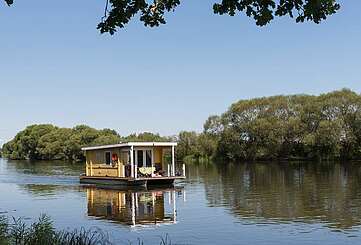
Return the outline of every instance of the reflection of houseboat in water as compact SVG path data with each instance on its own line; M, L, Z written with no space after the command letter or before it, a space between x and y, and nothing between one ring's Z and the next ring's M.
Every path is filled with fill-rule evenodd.
M176 205L177 195L182 194L184 198L184 193L182 189L155 190L149 191L124 191L109 189L87 188L88 210L88 216L109 220L130 226L141 225L170 224L176 223L177 218Z
M109 145L81 148L85 152L86 160L86 173L80 177L80 182L90 184L103 184L115 186L126 186L133 185L137 186L160 185L172 185L176 179L185 179L185 165L183 164L181 168L176 169L175 158L175 148L178 143L170 142L128 142L113 145Z

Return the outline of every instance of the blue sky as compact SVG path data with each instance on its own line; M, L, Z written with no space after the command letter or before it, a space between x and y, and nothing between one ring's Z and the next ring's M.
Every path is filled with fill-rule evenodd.
M322 24L297 24L287 19L280 19L263 28L258 27L245 16L228 17L212 15L212 3L218 0L185 0L175 13L168 14L168 24L155 29L148 29L136 20L113 36L99 34L95 27L103 14L104 2L99 0L55 1L38 0L34 1L15 0L15 6L8 8L0 1L0 25L2 34L0 40L0 144L14 136L16 132L33 123L52 123L60 126L71 127L78 124L86 124L98 128L114 128L123 136L132 132L151 131L167 135L177 134L181 129L201 131L204 122L209 115L223 113L230 104L240 99L281 94L307 93L316 94L346 87L361 93L361 20L360 15L361 1L341 1L342 10Z

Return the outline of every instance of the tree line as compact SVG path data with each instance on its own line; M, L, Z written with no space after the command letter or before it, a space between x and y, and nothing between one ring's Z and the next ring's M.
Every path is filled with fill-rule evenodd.
M4 157L15 159L61 159L77 161L82 161L84 157L80 147L109 144L131 141L178 141L178 146L176 152L178 160L188 159L193 160L219 158L228 161L252 160L289 159L361 159L361 95L347 89L345 89L315 96L311 95L302 95L276 96L242 100L232 104L226 112L221 115L214 115L209 117L204 124L203 133L184 131L175 136L167 137L148 132L137 134L132 134L125 137L120 136L115 130L107 129L98 130L85 125L77 126L73 128L62 128L47 124L29 126L17 134L14 139L3 145L2 153Z
M136 134L132 134L126 137L121 137L115 130L107 129L98 130L82 124L72 128L65 128L59 127L49 124L40 124L38 125L30 125L20 132L10 141L4 144L2 148L2 155L7 158L21 160L19 159L40 160L60 160L83 161L84 157L81 148L85 146L91 146L113 144L129 141L160 141L165 139L158 134L147 133Z
M221 157L227 160L300 159L361 159L361 96L347 88L338 91L322 94L318 96L308 95L273 96L239 101L231 105L229 109L221 115L212 116L205 122L203 134L181 133L180 138L185 138L187 143L186 152L199 158L206 156ZM193 146L188 147L188 143Z

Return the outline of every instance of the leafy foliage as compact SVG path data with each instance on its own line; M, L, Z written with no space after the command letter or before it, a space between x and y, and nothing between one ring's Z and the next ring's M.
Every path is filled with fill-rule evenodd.
M317 96L302 95L266 97L248 100L242 100L234 104L220 117L210 117L205 124L205 134L212 135L216 147L212 154L235 160L240 159L250 160L259 159L294 158L310 158L327 159L331 158L352 159L361 158L361 133L360 129L361 121L361 96L347 89Z
M32 125L20 132L10 141L3 145L2 153L4 157L12 159L48 160L62 160L81 161L85 159L81 148L87 146L105 145L131 141L135 142L142 141L155 142L172 140L169 138L148 132L144 132L139 134L131 134L125 137L121 137L115 130L107 129L98 130L85 125L79 125L72 128L62 128L47 124L42 124L38 125Z
M128 136L123 138L122 140L125 142L163 142L161 141L165 142L171 140L167 137L163 137L158 134L156 134L149 132L142 132L144 133L136 134L131 134Z
M48 160L55 159L65 159L75 161L79 161L84 159L83 153L81 151L81 147L88 146L110 144L118 143L122 140L117 132L109 129L97 130L85 125L80 125L73 128L61 128L47 124L40 125L33 125L29 126L24 130L18 133L13 140L3 145L3 156L13 159L44 159Z
M293 19L296 14L296 22L304 22L305 20L312 21L318 24L323 20L327 18L327 16L335 13L341 6L334 0L281 0L277 1L271 0L222 0L221 4L214 4L213 8L215 13L222 15L223 14L227 14L233 16L238 12L244 12L249 17L253 18L258 26L263 26L269 23L276 16L280 17L287 15Z
M259 98L248 100L242 100L235 103L221 116L210 116L204 125L204 131L200 133L183 131L175 138L165 137L148 132L121 137L113 130L107 129L97 130L84 125L77 126L71 129L65 128L59 128L49 124L37 125L32 125L17 134L14 139L3 145L3 156L14 159L58 159L83 160L83 155L80 149L84 146L112 144L122 141L178 141L176 152L179 161L187 157L195 159L208 159L214 157L221 157L230 160L286 159L361 159L361 95L346 89L317 96L303 95L278 96Z
M315 23L319 23L330 15L334 14L340 9L340 5L334 0L221 0L221 2L213 4L213 10L215 14L223 15L225 14L233 16L240 12L246 14L248 17L253 18L258 26L263 26L271 22L275 17L289 16L296 19L296 22L312 21ZM117 30L117 28L124 28L136 15L140 16L140 20L145 26L154 27L166 23L165 14L173 11L181 4L180 0L105 0L105 12L103 17L97 28L103 33L107 32L113 35ZM4 0L9 6L13 4L13 0Z

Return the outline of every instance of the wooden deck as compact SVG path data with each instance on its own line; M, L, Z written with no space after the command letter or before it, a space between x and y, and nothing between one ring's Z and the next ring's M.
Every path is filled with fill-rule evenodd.
M80 176L80 183L85 184L91 184L108 185L124 187L125 186L141 186L162 185L166 185L170 186L173 185L175 180L180 179L185 179L185 176L181 176L161 177L143 177L137 178L123 177L119 177L87 176Z

